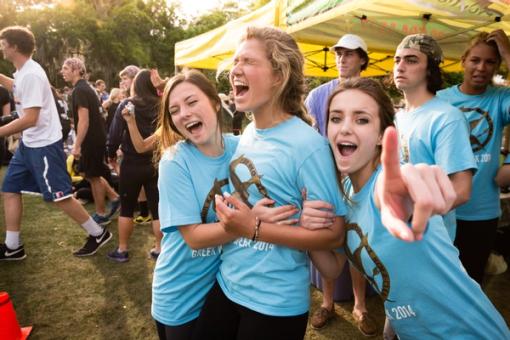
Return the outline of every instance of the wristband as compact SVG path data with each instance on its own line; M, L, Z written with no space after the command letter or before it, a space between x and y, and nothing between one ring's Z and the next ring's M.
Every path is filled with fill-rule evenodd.
M254 234L251 240L257 242L259 237L259 233L261 224L262 221L257 217L255 217L255 225Z

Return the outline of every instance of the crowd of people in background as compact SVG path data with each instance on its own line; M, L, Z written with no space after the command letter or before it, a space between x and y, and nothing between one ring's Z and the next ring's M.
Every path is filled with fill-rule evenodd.
M303 339L308 322L316 329L324 327L334 315L335 280L348 262L354 297L352 315L361 334L371 337L381 332L366 305L367 281L383 301L386 318L383 334L385 339L442 338L510 339L509 327L483 291L485 268L494 245L500 212L499 187L510 185L510 156L500 165L503 130L510 122L510 88L491 84L502 62L510 67L510 41L502 30L477 34L460 57L464 73L463 83L443 89L441 46L430 36L422 34L407 35L395 49L391 82L403 97L403 107L396 108L380 81L360 76L369 64L369 48L361 36L345 33L332 48L340 76L308 92L303 71L304 59L294 38L277 28L248 28L237 46L229 76L231 90L228 95L217 92L215 85L197 70L185 70L169 78L162 78L157 71L130 65L119 71L119 85L108 90L104 80L88 81L85 61L76 57L64 59L60 73L69 86L59 91L51 86L42 67L32 59L36 39L28 28L13 26L0 30L0 45L4 58L17 68L13 78L0 73L0 153L12 152L2 186L6 234L0 246L0 260L22 260L27 256L21 236L22 192L38 193L62 210L88 234L85 244L74 252L75 257L91 256L114 237L107 227L118 214L118 244L106 253L109 260L120 263L129 261L129 243L135 223L151 223L155 240L149 255L156 261L152 289L152 314L159 339ZM310 262L322 275L323 302L310 316ZM90 215L79 201L93 201L94 213ZM232 123L225 132L225 117Z

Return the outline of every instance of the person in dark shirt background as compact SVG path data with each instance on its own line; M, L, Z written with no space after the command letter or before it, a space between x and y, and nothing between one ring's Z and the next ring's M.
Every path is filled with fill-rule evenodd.
M80 171L84 173L86 179L90 182L95 205L96 212L92 218L99 224L105 226L111 222L110 218L119 209L120 203L118 195L107 181L111 175L110 170L106 164L104 156L106 148L106 132L103 119L100 113L100 104L97 95L84 78L86 71L85 65L82 60L75 58L69 58L64 61L61 72L64 80L72 83L74 87L71 98L71 107L73 112L76 137L74 145L71 152L75 159L79 161ZM111 208L109 214L106 213L105 202L105 195L111 200Z

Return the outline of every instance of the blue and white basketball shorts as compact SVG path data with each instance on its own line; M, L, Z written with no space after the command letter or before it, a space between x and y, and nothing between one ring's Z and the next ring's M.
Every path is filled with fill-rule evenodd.
M21 139L19 146L11 160L4 178L2 189L3 192L14 193L35 193L42 194L44 200L56 202L72 196L72 187L70 177L66 169L65 154L63 150L63 145L61 140L47 146L42 147L32 148L25 146Z

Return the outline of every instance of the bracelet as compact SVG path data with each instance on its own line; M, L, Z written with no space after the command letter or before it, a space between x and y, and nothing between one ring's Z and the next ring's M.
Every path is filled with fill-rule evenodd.
M254 234L251 240L257 242L259 237L259 233L261 224L262 221L257 217L255 217L255 225Z

